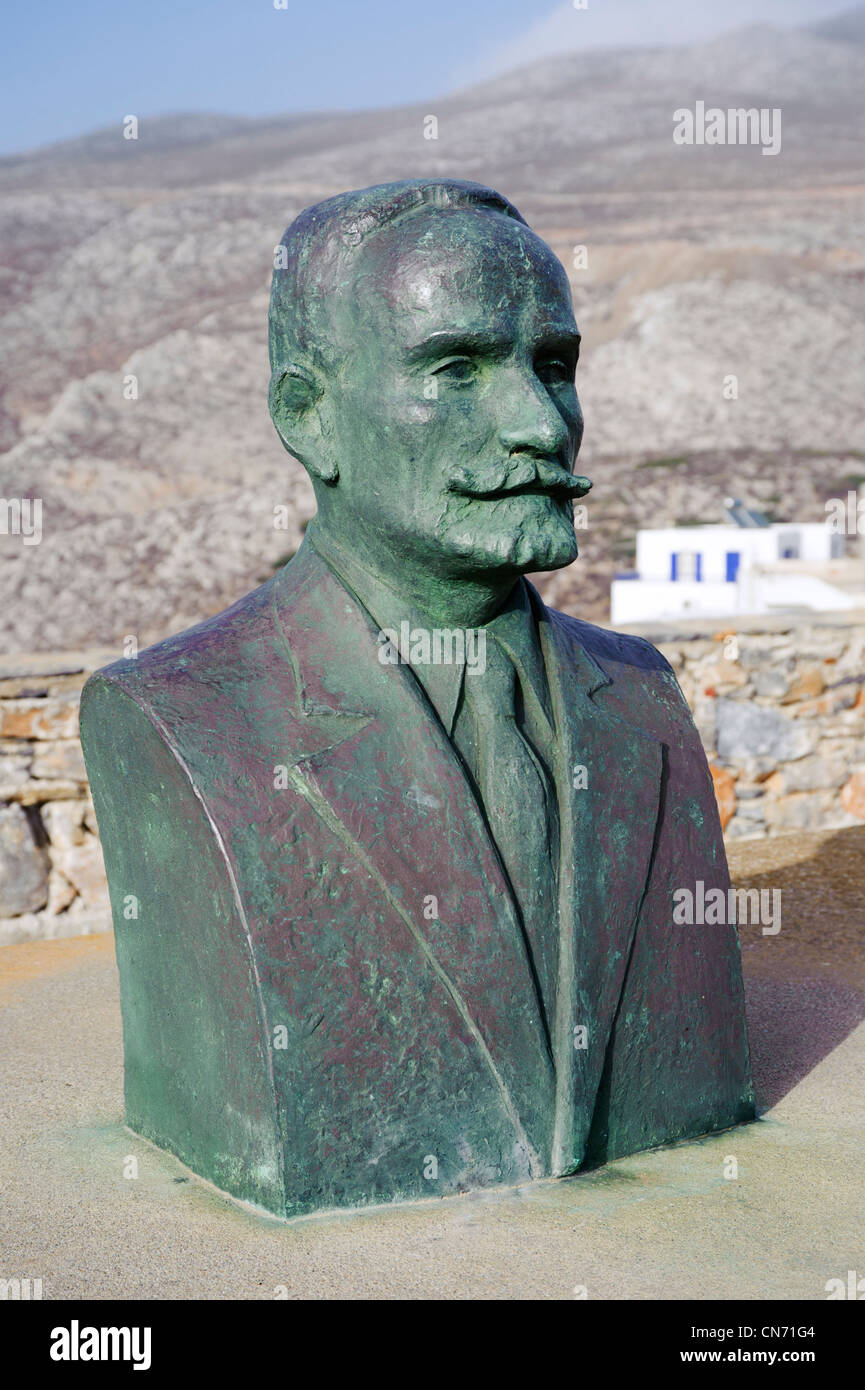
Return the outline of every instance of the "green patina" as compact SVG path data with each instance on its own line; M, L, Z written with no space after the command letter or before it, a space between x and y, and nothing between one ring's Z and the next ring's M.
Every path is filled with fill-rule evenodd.
M736 931L689 935L671 925L670 890L697 879L727 884L719 823L700 742L669 666L650 646L548 611L522 576L569 565L577 555L572 506L592 485L574 472L584 425L574 382L580 343L565 269L505 198L481 186L433 178L364 189L307 209L286 232L270 298L271 413L282 443L308 469L319 508L299 551L263 586L226 613L96 675L82 700L82 735L111 885L122 993L128 1123L229 1192L279 1214L429 1195L559 1173L747 1119L753 1114ZM446 676L380 662L381 611L423 627L489 634L485 670Z

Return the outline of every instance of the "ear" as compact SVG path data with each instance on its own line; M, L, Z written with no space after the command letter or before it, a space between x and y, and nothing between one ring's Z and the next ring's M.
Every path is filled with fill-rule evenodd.
M324 385L315 369L290 362L275 369L271 377L269 392L269 409L275 427L286 449L301 462L313 478L328 483L334 483L339 475L338 464L330 456L326 441L321 408L325 391Z

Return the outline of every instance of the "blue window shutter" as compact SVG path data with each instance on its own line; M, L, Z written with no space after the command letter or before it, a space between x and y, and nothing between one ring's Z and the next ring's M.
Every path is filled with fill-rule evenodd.
M740 563L740 552L726 552L726 582L736 582L738 571Z
M671 557L670 577L672 581L677 581L677 554L672 552Z
M702 581L702 555L698 552L695 557L696 561L696 568L695 577L697 582Z

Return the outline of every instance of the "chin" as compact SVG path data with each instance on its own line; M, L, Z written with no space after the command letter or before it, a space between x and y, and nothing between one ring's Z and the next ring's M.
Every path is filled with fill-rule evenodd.
M567 544L550 545L545 548L541 547L536 548L530 560L520 566L522 572L541 572L563 568L571 564L578 557L578 546L573 531Z
M573 527L570 507L565 511L562 506L547 498L535 498L527 508L525 497L496 504L496 512L500 508L512 512L510 516L493 514L467 532L458 527L450 538L450 548L474 571L500 570L513 573L539 572L561 568L570 564L578 555L577 539Z
M543 533L536 535L525 531L515 538L513 549L516 565L520 572L541 572L565 567L577 558L578 550L576 537L572 528L568 528L564 535L549 526Z

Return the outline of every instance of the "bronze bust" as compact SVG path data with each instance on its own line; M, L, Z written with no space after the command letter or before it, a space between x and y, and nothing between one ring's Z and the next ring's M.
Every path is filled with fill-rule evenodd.
M271 414L282 441L310 472L319 509L299 551L271 580L224 612L92 677L82 703L82 734L110 880L122 992L128 1123L228 1192L283 1216L336 1206L431 1196L550 1175L735 1124L754 1116L736 926L680 926L673 921L673 892L698 882L727 890L727 869L708 767L690 713L670 667L653 646L548 609L524 575L567 565L577 556L572 503L592 486L573 472L584 427L574 383L579 341L565 269L504 197L477 184L433 178L389 184L337 196L306 210L287 230L270 300Z

